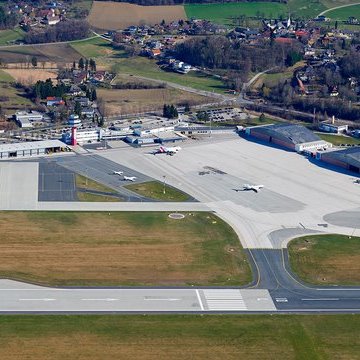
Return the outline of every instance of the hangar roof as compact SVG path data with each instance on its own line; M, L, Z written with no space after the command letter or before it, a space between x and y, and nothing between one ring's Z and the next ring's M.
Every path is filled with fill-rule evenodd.
M66 144L58 140L44 140L40 141L34 141L24 142L5 144L1 144L0 147L0 153L7 152L13 152L18 151L40 149L53 148L62 147L66 147Z
M305 127L301 125L288 123L283 123L279 124L275 124L257 127L255 129L259 131L263 132L269 136L276 137L280 137L284 138L294 144L300 144L312 142L321 140L318 135L315 134L311 131Z
M355 146L357 147L353 147L344 149L335 150L328 153L327 156L329 156L335 159L346 163L355 167L356 167L360 168L360 146Z

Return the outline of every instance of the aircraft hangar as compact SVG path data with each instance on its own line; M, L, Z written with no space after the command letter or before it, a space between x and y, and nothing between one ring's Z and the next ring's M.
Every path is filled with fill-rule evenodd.
M245 133L246 134L261 140L267 142L298 152L307 152L312 153L317 151L326 149L332 146L330 143L320 139L320 137L302 125L286 123L263 125L246 128Z
M360 146L343 149L339 149L331 151L321 152L317 153L317 158L327 163L347 169L355 172L360 173L360 147Z

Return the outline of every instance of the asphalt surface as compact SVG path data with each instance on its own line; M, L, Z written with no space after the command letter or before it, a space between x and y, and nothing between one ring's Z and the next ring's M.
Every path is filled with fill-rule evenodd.
M77 201L76 190L75 177L75 173L68 169L64 168L60 166L54 162L46 161L39 161L39 175L38 198L39 201Z
M136 177L136 181L130 183L140 183L152 180L151 178L137 171L113 162L96 155L88 154L90 155L78 155L70 157L57 158L56 161L59 166L82 175L107 186L115 190L127 201L149 201L149 200L126 189L124 186L129 184L129 181L124 181L124 177L112 173L115 171L123 171L125 176Z

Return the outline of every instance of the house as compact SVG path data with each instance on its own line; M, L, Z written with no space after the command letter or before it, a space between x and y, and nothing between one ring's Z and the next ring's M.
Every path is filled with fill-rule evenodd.
M84 91L82 90L81 89L79 86L75 85L71 85L71 86L67 94L71 96L82 96L84 95Z
M63 99L62 98L52 97L47 97L46 100L46 105L49 106L57 106L64 105L65 103Z
M58 16L47 16L44 20L45 24L48 25L55 25L60 22L60 17Z
M161 50L159 49L152 49L150 52L150 56L154 58L160 55L161 55Z
M92 118L94 115L94 109L91 107L83 107L81 110L81 115L87 118Z
M74 100L75 104L77 102L79 102L82 107L88 107L90 104L90 100L86 97L75 97Z

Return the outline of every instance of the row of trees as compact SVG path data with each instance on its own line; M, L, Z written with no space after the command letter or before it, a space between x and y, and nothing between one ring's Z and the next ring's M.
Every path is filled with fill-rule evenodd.
M89 24L84 20L67 20L58 23L54 26L43 29L35 29L30 31L26 34L24 38L25 42L29 44L42 43L48 43L55 42L68 41L86 38L89 34Z
M88 70L92 71L96 71L96 61L93 59L86 59L80 58L77 65L78 67L78 69L88 71ZM76 69L76 63L74 60L72 69Z

